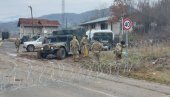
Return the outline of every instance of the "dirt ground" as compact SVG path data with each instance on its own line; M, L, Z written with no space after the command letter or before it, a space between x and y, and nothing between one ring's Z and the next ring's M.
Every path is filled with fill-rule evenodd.
M12 42L5 42L1 48L0 46L0 83L1 81L0 90L0 97L57 97L114 97L169 97L170 93L169 94L170 89L169 85L164 85L156 83L151 83L146 81L133 79L120 76L121 75L114 75L118 73L110 69L110 67L112 68L116 66L108 63L114 63L114 60L108 62L108 61L104 59L109 57L111 52L108 54L107 52L103 52L102 56L104 57L100 60L106 64L100 65L96 65L96 64L91 57L86 59L87 60L82 59L78 62L73 62L71 56L67 57L65 60L47 59L37 59L35 52L31 53L27 53L23 48L18 55ZM113 57L112 55L110 61Z
M153 47L134 48L130 48L129 51L129 68L130 70L124 73L123 71L125 67L123 66L126 60L125 56L122 60L122 66L120 69L120 74L127 77L134 78L142 80L148 80L146 81L156 82L164 84L170 84L170 46L164 46L162 49L162 46L155 46L157 47L151 46ZM115 62L117 61L114 59L114 55L113 51L103 51L101 54L101 64L96 66L91 66L98 63L92 62L95 60L91 52L88 58L84 58L80 56L79 61L79 62L74 63L71 56L68 57L64 60L58 60L58 62L78 64L83 64L83 67L87 69L91 69L95 70L95 68L99 68L102 67L102 69L97 71L101 71L107 73L109 68L114 69L116 65ZM50 60L55 60L51 58L47 59L37 59L36 54L36 52L30 53L26 52L22 52L17 56L35 60L41 60L45 61ZM115 74L115 70L113 70L110 73L114 75ZM113 65L111 66L111 68L109 64Z

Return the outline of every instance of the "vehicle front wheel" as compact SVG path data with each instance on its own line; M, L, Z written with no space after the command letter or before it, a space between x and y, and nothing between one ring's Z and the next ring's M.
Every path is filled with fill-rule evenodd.
M60 48L57 52L57 58L62 60L63 59L66 57L66 50L64 48Z
M33 45L29 45L27 48L27 52L34 52L35 48Z

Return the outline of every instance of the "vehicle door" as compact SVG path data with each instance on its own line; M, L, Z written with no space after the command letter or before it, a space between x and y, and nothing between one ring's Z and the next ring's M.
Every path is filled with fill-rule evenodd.
M69 46L67 42L67 40L68 40L66 35L62 36L60 36L59 41L65 44L62 45L64 45L67 52L69 51L68 45Z
M36 48L41 47L42 47L44 41L44 37L41 37L37 39L35 45Z

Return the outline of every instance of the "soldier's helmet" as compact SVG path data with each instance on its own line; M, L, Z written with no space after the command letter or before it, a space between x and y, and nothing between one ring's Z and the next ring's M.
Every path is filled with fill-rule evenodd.
M122 40L120 43L122 44L120 45L125 45L125 41Z
M76 39L76 36L73 36L73 39Z
M85 39L85 37L82 37L82 39Z

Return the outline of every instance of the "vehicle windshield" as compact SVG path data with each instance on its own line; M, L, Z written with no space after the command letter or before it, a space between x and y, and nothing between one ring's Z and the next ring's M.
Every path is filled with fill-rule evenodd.
M97 40L98 39L102 41L108 41L113 40L113 34L108 32L103 32L99 33L94 33L93 40Z
M41 37L36 40L38 42L43 42L44 41L44 37Z

